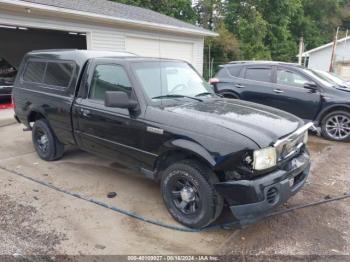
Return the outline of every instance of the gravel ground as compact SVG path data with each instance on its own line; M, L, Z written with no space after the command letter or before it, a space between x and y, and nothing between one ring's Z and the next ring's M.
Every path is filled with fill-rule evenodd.
M117 164L74 149L68 150L62 160L55 162L41 161L33 151L29 132L23 133L20 125L0 126L0 137L5 137L0 146L0 184L2 185L0 193L0 254L7 255L107 255L130 254L189 254L236 255L244 259L250 255L261 255L306 256L321 255L328 256L337 255L341 256L350 255L350 200L338 201L293 212L261 221L242 230L220 230L197 233L187 233L165 229L130 218L86 201L75 198L15 175L5 169L21 173L27 176L104 202L170 224L176 224L165 209L161 199L158 186L150 181ZM349 192L350 184L350 144L330 142L316 137L311 137L309 145L313 161L310 176L305 187L282 208L300 205ZM107 199L107 194L112 191L117 193L116 197Z
M6 254L18 254L18 255L30 253L44 255L54 252L54 247L58 245L61 241L65 239L65 235L59 232L56 232L52 230L47 231L39 229L43 223L39 212L35 207L28 205L24 205L10 199L10 197L6 195L0 195L0 233L1 253ZM8 184L2 186L12 185L10 184L14 181L10 179Z

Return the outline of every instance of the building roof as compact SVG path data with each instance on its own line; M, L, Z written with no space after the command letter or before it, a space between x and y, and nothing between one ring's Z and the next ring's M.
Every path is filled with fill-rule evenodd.
M80 15L89 16L94 16L99 15L100 18L111 19L126 23L151 26L162 29L181 32L191 33L204 36L216 36L217 34L213 32L191 24L179 20L159 13L151 10L134 6L119 3L105 0L10 0L0 0L0 4L2 2L12 4L36 7L45 8L49 9L54 7L56 12L59 8L63 12L73 10L79 12Z
M327 48L332 47L334 42L333 41L329 43L318 47L307 51L302 54L303 57L308 56L309 56L310 53L313 53L321 50ZM337 44L347 41L350 41L350 36L342 38L337 41Z

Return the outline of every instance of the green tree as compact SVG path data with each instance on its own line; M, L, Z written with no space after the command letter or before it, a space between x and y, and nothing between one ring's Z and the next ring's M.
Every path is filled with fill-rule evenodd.
M350 19L350 11L349 0L302 0L302 10L296 15L291 24L291 32L296 38L302 35L304 36L306 49L311 49L326 43L332 41L337 27L344 25L343 29L346 30L347 25L346 24L346 19Z
M249 0L245 1L233 0L228 0L227 14L225 20L229 28L239 39L243 58L246 59L260 59L291 60L297 49L297 44L289 29L292 20L294 16L301 8L300 0Z
M235 36L227 29L223 21L221 21L217 26L217 32L220 36L213 38L206 38L205 43L204 61L204 65L203 76L207 79L213 76L209 74L209 67L212 67L212 71L213 73L217 72L220 64L225 64L225 63L239 59L240 55L239 43ZM209 64L209 47L210 49L210 54L211 60Z
M197 16L197 23L203 27L207 29L212 30L216 29L219 24L221 23L223 15L224 15L225 11L225 4L226 2L222 0L196 0L198 1L194 1L194 5L193 7L196 12Z

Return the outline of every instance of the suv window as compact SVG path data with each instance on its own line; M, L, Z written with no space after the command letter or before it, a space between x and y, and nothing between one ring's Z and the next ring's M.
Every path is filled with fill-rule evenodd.
M45 70L46 64L45 62L33 61L29 61L27 64L26 69L24 73L23 80L29 82L41 83L43 79L43 77Z
M116 65L97 65L95 68L91 85L89 97L90 99L99 100L104 100L106 91L119 91L126 92L129 96L132 89L131 84L127 75L125 71L122 66Z
M259 68L260 67L248 68L250 67L246 68L245 77L247 79L258 81L267 82L271 82L272 70L272 68L263 67Z
M4 59L0 57L0 85L4 86L11 85L12 85L16 76L17 72L17 70L10 64Z
M304 87L304 85L310 81L301 75L295 72L290 71L285 69L278 69L277 72L277 84L286 85L297 87Z
M235 77L239 77L242 67L243 66L231 66L227 67L227 69L230 75Z
M66 88L67 87L68 87L73 75L74 65L71 63L64 63L48 62L46 70L45 78L44 83L50 85L62 87Z

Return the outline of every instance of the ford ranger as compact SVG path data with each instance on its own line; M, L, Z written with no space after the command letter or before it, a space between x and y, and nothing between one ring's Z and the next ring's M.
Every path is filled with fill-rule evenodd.
M29 52L23 59L13 89L16 119L25 125L27 130L31 130L34 147L40 158L49 161L57 160L63 156L65 145L76 145L83 150L118 161L131 168L136 168L141 174L159 183L164 204L175 220L191 228L203 228L218 218L225 206L229 207L236 219L243 225L255 222L285 202L303 186L309 173L310 159L306 146L309 126L297 117L284 111L246 101L225 99L215 94L211 86L186 62L177 60L139 57L129 53L105 52L74 50L46 50Z

